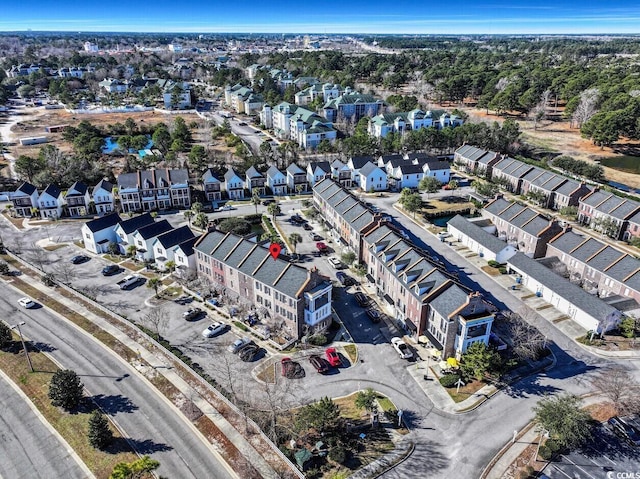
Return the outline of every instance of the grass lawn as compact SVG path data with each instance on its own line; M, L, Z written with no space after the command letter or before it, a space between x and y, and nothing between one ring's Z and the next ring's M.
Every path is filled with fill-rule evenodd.
M457 387L448 388L444 388L447 392L456 403L466 400L478 391L487 384L483 381L472 380L473 381L464 385L465 386L460 387L458 392L456 392Z
M355 363L357 359L357 346L354 344L348 344L344 346L344 349L348 356L351 364L355 364Z
M57 244L46 246L42 249L44 249L48 251L55 251L57 250L65 247L69 245L66 243L59 243L61 244Z
M107 254L102 255L103 259L116 263L120 263L125 258L122 256Z
M24 229L23 225L23 221L24 219L20 217L14 217L9 214L8 214L7 210L6 210L2 212L5 216L5 218L11 222L16 228L20 229Z
M358 393L354 393L348 396L339 398L333 400L339 407L341 416L349 420L359 420L366 419L368 415L364 409L358 409L355 405L355 400Z
M124 268L125 268L129 269L133 271L138 271L142 270L145 266L143 264L139 263L135 263L132 261L126 261L119 264Z
M30 357L36 372L30 372L19 342L17 336L14 336L14 347L8 351L0 351L0 367L27 396L50 424L54 427L80 457L97 478L108 478L115 465L120 462L130 462L137 459L137 455L133 452L117 430L112 426L115 440L112 446L103 452L90 446L87 439L88 422L94 407L93 403L87 402L81 410L68 413L59 408L52 406L48 396L48 385L52 375L58 368L49 358L42 353L31 350Z

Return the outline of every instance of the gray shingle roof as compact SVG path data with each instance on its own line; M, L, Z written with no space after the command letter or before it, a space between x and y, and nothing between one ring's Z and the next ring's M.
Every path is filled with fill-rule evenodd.
M211 182L216 183L214 182L219 182L219 180L216 176L211 168L208 168L203 175L202 179L203 177L204 182Z
M508 247L507 243L499 239L495 236L489 233L460 215L457 215L448 221L448 225L460 231L464 234L483 246L493 253L496 254Z
M360 168L360 174L364 176L368 176L376 170L380 170L382 173L382 170L377 165L372 162L368 162ZM386 176L386 173L383 174Z
M444 318L449 318L449 316L467 302L468 296L467 292L461 289L458 285L452 284L451 286L439 294L434 298L430 300L430 306Z
M107 228L114 228L121 220L117 213L112 213L101 217L87 222L86 225L91 232L95 233L101 231Z
M370 156L354 156L356 157L351 157L349 160L354 170L358 170L363 167L363 166L369 162L374 162L375 160Z
M303 174L304 172L297 164L293 163L292 163L287 167L286 171L292 175L299 174Z

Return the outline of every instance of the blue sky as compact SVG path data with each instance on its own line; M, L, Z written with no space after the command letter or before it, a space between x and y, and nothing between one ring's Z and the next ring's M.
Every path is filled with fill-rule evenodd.
M432 1L418 0L377 1L353 0L349 2L296 1L290 0L244 0L233 2L222 0L156 0L152 1L116 0L109 2L70 0L4 0L0 12L0 31L44 30L63 31L193 32L353 33L473 34L534 33L640 33L640 3L636 1L516 0L509 2L485 0Z

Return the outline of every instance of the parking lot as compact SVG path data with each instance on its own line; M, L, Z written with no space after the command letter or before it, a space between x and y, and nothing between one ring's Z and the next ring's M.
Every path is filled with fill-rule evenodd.
M611 432L607 426L602 425L596 429L593 442L581 450L558 456L560 458L553 460L542 472L551 479L593 479L616 478L631 478L640 477L640 448L634 447L630 445Z

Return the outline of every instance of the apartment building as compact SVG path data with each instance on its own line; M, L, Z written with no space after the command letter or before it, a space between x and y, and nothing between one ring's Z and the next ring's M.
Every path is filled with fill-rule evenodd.
M578 222L588 226L613 238L619 240L631 236L627 232L629 224L629 220L640 212L640 203L630 199L620 197L608 192L596 189L579 200L578 215Z
M281 139L289 139L295 142L302 148L315 148L323 139L333 143L337 136L337 132L333 127L332 123L325 118L312 111L297 105L286 102L283 102L272 108L267 105L264 106L260 114L261 122L267 126L273 128L274 134Z
M122 211L127 212L162 210L174 208L189 208L191 204L190 190L188 183L188 173L186 169L156 169L123 174L119 175L117 179L118 189Z
M384 102L371 95L356 93L346 93L336 98L328 100L323 107L323 115L329 122L334 123L344 118L356 123L362 118L366 116L372 117L381 113L385 106Z

